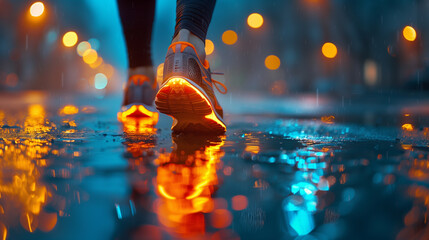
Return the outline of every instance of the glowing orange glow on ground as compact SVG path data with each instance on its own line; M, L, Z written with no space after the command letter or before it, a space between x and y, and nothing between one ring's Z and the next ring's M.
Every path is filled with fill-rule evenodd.
M159 221L175 236L177 234L182 238L193 237L197 239L204 234L205 228L205 223L203 213L207 213L213 211L214 207L212 196L214 190L213 185L217 184L217 180L216 165L218 164L223 153L220 149L224 142L224 137L206 147L202 141L186 138L173 141L176 143L172 152L161 154L155 162L158 166L156 179L158 192L160 200L156 207Z
M264 21L262 16L258 13L253 13L248 16L247 21L248 25L253 28L260 28L263 24Z
M70 32L65 33L62 39L64 46L68 47L72 47L76 44L78 40L78 36L77 36L76 32L72 31L68 31Z
M214 49L214 45L212 41L208 39L206 39L205 42L205 51L206 55L209 55L213 53Z
M411 42L416 40L417 34L416 30L412 27L410 26L406 26L405 28L404 26L403 32L403 36L407 41L411 41Z
M336 57L338 51L336 45L330 42L326 42L322 47L322 51L323 55L327 58L331 58L331 59Z
M258 154L260 149L259 146L255 145L247 145L244 151L246 152L255 153L253 154Z
M328 124L333 124L335 119L335 117L331 115L332 116L323 116L321 117L321 121Z
M43 3L41 2L36 2L32 4L29 11L30 11L30 15L33 17L39 17L44 13L45 7Z
M413 125L411 124L410 124L406 123L408 124L403 124L402 127L403 130L408 131L413 131L414 129Z
M212 226L219 229L228 227L232 222L232 215L228 210L224 209L217 209L212 212L210 217L211 223Z
M83 55L83 61L88 64L93 64L97 61L98 55L98 54L95 50L91 49L89 49L85 51Z
M226 126L223 122L219 120L213 110L214 108L210 102L204 95L203 93L183 78L171 78L164 87L170 86L174 88L174 85L181 85L189 87L193 89L201 98L205 100L208 105L210 105L212 110L211 113L206 115L205 118L208 119L215 121L217 123L225 129L226 132ZM173 130L174 126L174 124L172 127ZM182 87L181 87L182 89L184 88Z
M246 196L242 195L237 195L232 198L232 209L237 210L235 211L240 211L246 209L248 205L248 200Z
M13 122L13 117L8 119L7 122L19 127L23 130L16 132L16 136L8 135L2 135L0 142L0 198L2 203L0 207L0 212L3 217L0 223L0 239L5 239L8 235L7 230L8 226L15 226L20 225L29 232L34 232L39 229L43 231L50 231L56 226L56 213L47 213L43 210L45 205L49 201L53 194L42 180L44 175L43 170L47 166L45 156L51 152L51 140L55 138L57 133L51 133L57 127L46 118L46 112L44 106L40 104L32 104L27 107L22 123L20 120Z
M155 125L158 121L159 117L159 113L157 112L153 112L148 110L142 105L133 105L127 110L123 112L118 112L117 116L119 121L121 122L125 122L130 118L134 118L144 120L148 120L144 122L146 123L144 124L151 125Z
M222 35L222 40L225 44L230 45L232 45L236 43L238 39L237 33L232 30L229 30L225 31Z
M53 213L41 212L39 216L39 218L38 229L44 232L48 232L53 230L56 225L58 219L57 214L56 212Z
M275 70L279 68L281 63L280 59L276 56L274 55L270 55L266 57L265 61L265 65L267 69L271 70Z
M65 106L59 110L59 114L60 116L69 115L74 115L78 113L79 111L79 110L76 106L72 105L67 105Z
M176 199L176 197L172 196L167 193L166 192L163 186L162 185L158 185L158 190L161 195L166 198L172 200Z

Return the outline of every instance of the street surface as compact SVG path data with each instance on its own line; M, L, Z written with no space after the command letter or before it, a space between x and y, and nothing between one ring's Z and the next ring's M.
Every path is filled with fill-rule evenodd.
M157 125L152 127L141 121L118 122L116 116L120 101L119 95L100 98L57 95L40 92L0 93L0 236L6 239L211 239L429 239L429 228L427 224L429 197L429 99L416 95L376 94L367 97L343 98L330 98L313 95L290 96L286 98L269 98L239 94L222 98L221 103L225 108L228 131L224 136L184 135L172 135L170 129L172 120L162 114Z

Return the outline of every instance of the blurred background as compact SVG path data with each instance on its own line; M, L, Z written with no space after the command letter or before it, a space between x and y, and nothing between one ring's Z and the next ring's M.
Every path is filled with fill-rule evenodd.
M395 91L424 91L429 89L429 35L429 0L295 0L291 1L273 0L268 1L254 0L218 0L208 35L206 50L213 71L225 73L225 83L233 93L254 93L265 95L285 96L300 93L332 94L338 96ZM45 0L40 2L24 0L0 0L0 91L43 90L92 94L102 97L109 93L120 94L126 75L127 62L125 45L115 0ZM155 70L162 63L174 30L175 16L175 0L157 0L152 49Z

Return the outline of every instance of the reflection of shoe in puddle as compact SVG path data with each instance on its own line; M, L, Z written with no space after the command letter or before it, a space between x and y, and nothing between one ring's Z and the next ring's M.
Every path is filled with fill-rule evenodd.
M223 155L223 151L219 148L224 144L224 136L210 138L198 136L189 136L181 135L173 138L175 144L172 152L161 154L156 163L159 165L157 171L157 190L161 200L158 206L157 212L159 221L166 226L174 233L184 237L197 236L203 234L205 230L204 214L212 211L214 206L212 195L218 182L216 170L216 166Z
M134 134L140 134L138 135L145 134L155 134L157 129L153 127L157 122L158 118L137 118L139 119L131 118L125 118L123 122L122 120L123 126L123 132L128 136Z

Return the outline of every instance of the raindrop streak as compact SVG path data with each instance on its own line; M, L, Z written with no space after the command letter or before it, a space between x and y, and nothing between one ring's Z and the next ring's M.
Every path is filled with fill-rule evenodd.
M28 50L28 34L26 34L26 45L25 49Z
M319 106L319 92L317 87L316 94L316 105Z

